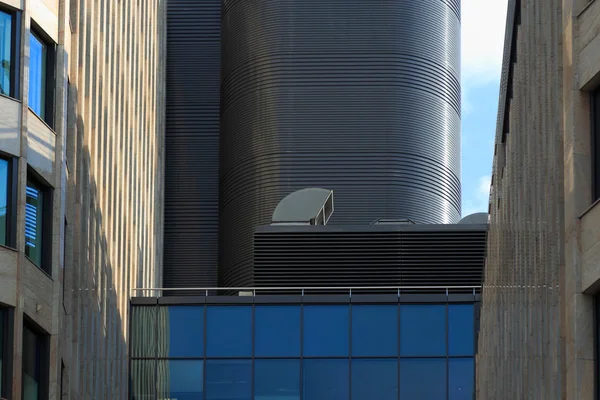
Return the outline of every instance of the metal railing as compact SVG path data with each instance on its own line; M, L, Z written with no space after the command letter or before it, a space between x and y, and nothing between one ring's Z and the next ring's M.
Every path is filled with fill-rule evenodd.
M459 292L465 294L478 294L481 290L482 286L477 286L351 286L319 287L211 287L169 288L135 288L131 289L134 294L132 297L161 297L164 292L186 292L203 293L207 297L210 293L225 292L229 293L234 292L243 293L248 296L255 296L258 294L271 294L274 292L289 294L299 294L303 296L309 293L314 292L320 293L327 292L338 294L343 292L351 297L354 291L355 294L367 291L386 292L389 294L395 293L400 297L403 293L428 292L436 292L447 295ZM136 294L142 292L141 296Z

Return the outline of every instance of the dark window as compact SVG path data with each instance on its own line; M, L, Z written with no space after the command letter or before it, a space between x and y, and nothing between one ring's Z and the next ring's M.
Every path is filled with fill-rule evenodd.
M349 307L342 305L314 305L304 307L304 356L347 356L349 352Z
M9 162L4 159L0 159L0 245L9 245L9 205L10 181Z
M157 333L156 316L156 307L137 306L131 308L131 357L155 357L157 353L156 338Z
M303 359L303 399L308 400L312 400L316 399L323 400L345 400L349 398L349 361L346 359Z
M296 306L256 306L255 311L255 356L270 356L285 357L300 356L300 307Z
M16 98L18 95L18 84L17 75L19 58L16 53L19 49L19 12L6 9L0 9L0 94Z
M48 398L48 369L47 338L24 324L23 335L22 360L22 399L27 400L44 400Z
M51 191L37 180L29 175L26 190L25 252L28 258L38 266L49 274L51 274L50 264L51 260L50 255L50 244L51 236L49 230L51 227Z
M158 357L202 357L204 344L204 307L200 306L170 306L168 307L159 307L158 320L159 324L158 335Z
M8 356L8 350L6 342L7 340L7 313L6 309L0 308L0 397L7 397L7 391L6 387L8 382L5 378L7 363L5 360Z
M475 376L474 365L474 360L471 358L452 358L448 360L449 366L449 400L472 400L474 397L474 380Z
M446 306L442 305L402 305L400 308L400 356L446 356Z
M592 139L593 153L592 160L593 164L592 175L593 182L592 189L593 197L592 202L600 199L600 89L598 89L592 93Z
M296 360L276 359L278 360L257 359L255 362L255 369L254 400L274 400L278 399L293 400L300 400L300 360Z
M475 348L474 339L474 308L472 304L459 304L455 305L449 305L448 309L449 331L449 356L465 356L474 355Z
M206 400L222 400L227 399L244 400L248 400L252 399L252 364L251 360L206 360Z
M447 385L446 378L446 359L432 359L402 359L400 362L400 398L405 399L432 400L446 399L446 389Z
M248 357L252 355L252 308L245 306L213 306L207 308L207 325L206 329L207 335L207 356L212 357Z
M398 307L395 305L356 305L352 307L352 356L397 356L398 348Z
M158 364L158 376L157 383L159 399L196 400L204 400L203 381L203 370L204 368L202 360L161 360Z
M156 364L154 360L131 360L130 384L131 400L146 400L155 398L157 376L156 371Z
M352 361L352 400L396 400L398 395L398 359L356 359Z
M40 30L33 27L30 36L30 53L29 76L28 106L34 112L51 127L53 127L53 117L54 107L53 103L54 87L54 46Z

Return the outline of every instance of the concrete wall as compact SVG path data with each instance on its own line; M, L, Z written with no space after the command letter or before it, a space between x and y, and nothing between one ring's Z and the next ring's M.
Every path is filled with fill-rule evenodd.
M510 0L494 162L493 180L490 204L491 219L481 321L478 362L478 399L513 398L591 400L595 398L594 297L600 286L600 206L592 203L590 90L598 88L600 73L600 4L598 0L543 0L521 2ZM520 24L514 22L520 9Z
M16 248L0 247L0 304L14 308L14 334L12 399L21 400L22 319L29 318L50 335L50 399L127 399L127 323L128 297L132 287L161 286L162 237L164 102L164 0L114 2L99 0L0 0L0 6L11 6L21 11L19 94L16 99L0 96L0 153L17 158ZM25 189L28 168L34 170L53 190L51 275L45 273L24 256ZM55 111L53 129L28 108L29 35L32 19L57 45Z

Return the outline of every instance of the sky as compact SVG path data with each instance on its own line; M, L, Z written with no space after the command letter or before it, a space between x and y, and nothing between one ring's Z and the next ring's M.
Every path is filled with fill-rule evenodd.
M475 212L487 212L488 206L497 113L500 75L503 52L507 5L507 0L462 0L462 63L461 67L462 89L462 215L465 216Z

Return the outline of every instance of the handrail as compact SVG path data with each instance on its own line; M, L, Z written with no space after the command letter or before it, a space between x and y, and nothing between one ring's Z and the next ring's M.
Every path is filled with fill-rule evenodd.
M339 286L333 287L329 286L315 287L199 287L177 288L132 288L132 292L157 292L161 293L165 291L190 291L199 292L204 291L207 296L209 292L220 291L228 291L251 292L252 296L256 296L257 292L264 291L281 291L285 292L300 291L303 297L306 291L310 291L347 290L351 297L353 289L355 291L367 290L396 291L400 295L403 290L438 290L443 291L447 294L452 291L457 290L472 290L475 295L477 290L483 287L480 285L477 286Z

